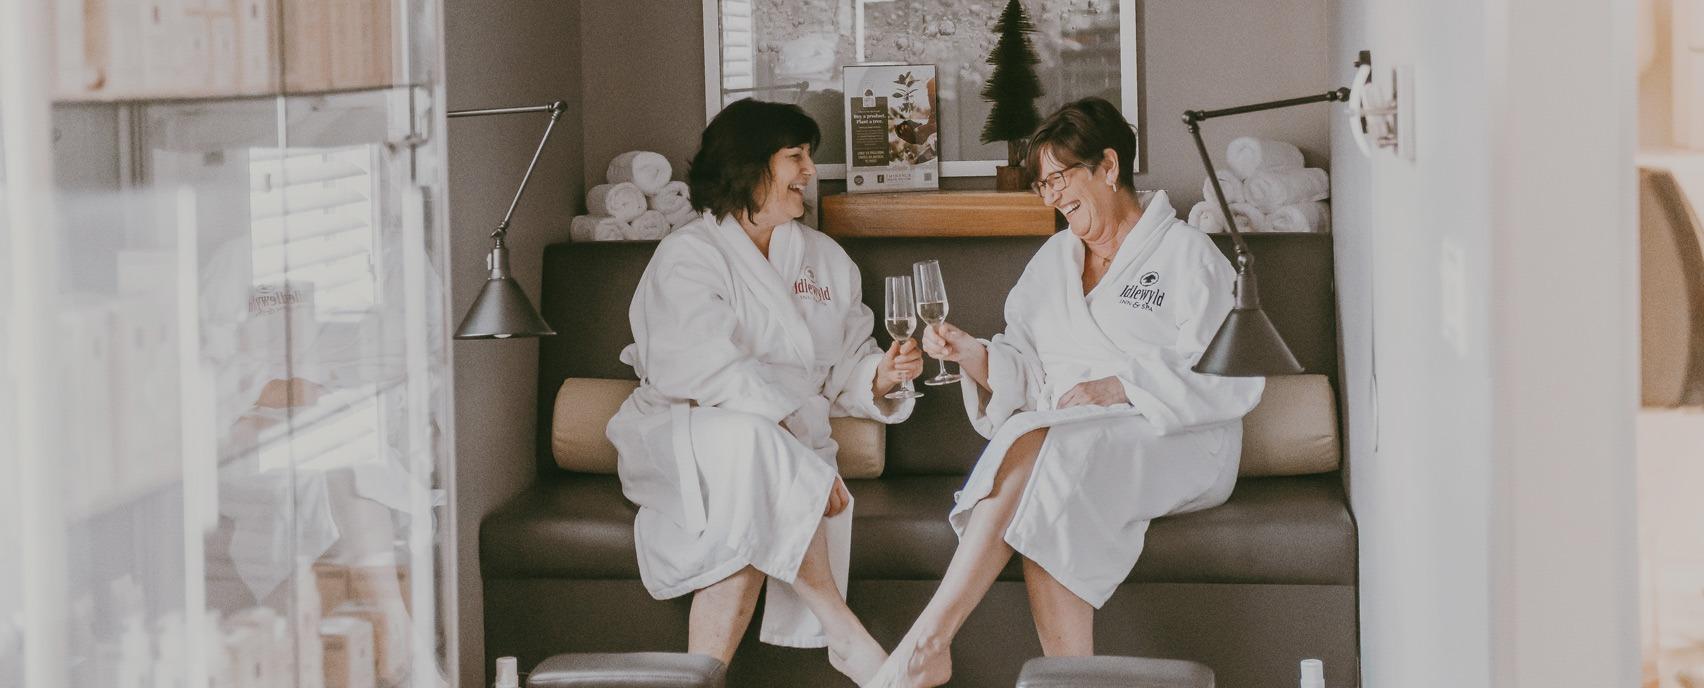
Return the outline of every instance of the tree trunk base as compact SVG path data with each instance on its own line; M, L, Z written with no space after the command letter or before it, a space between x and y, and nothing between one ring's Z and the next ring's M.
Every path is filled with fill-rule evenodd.
M1025 169L1020 166L1007 166L1003 165L997 167L996 190L1004 192L1028 191L1029 180Z

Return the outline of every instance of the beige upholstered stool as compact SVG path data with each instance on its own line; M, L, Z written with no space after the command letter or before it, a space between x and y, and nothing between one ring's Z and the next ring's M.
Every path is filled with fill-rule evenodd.
M1025 663L1018 678L1017 688L1214 688L1214 675L1211 669L1198 663L1181 660L1110 656L1046 658L1032 659Z
M571 653L555 655L541 662L527 678L527 688L723 688L725 681L725 667L713 658L695 654L651 652L630 653Z

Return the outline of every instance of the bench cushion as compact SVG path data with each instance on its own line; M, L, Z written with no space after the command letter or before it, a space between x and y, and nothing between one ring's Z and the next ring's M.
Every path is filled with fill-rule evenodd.
M607 423L637 386L637 380L568 378L557 393L551 425L551 447L558 466L569 471L613 475L617 473L617 452L604 433ZM831 436L840 447L836 457L840 474L847 479L877 477L882 473L886 448L886 426L879 422L861 418L831 417Z
M1148 533L1146 549L1130 578L1142 582L1331 584L1352 585L1356 575L1355 530L1345 502L1339 473L1289 477L1242 479L1226 504L1212 509L1155 520ZM622 497L617 477L598 475L564 475L537 484L488 516L481 528L481 563L487 578L633 579L638 577L632 526L637 509ZM851 578L940 580L958 541L944 518L964 478L949 476L908 476L847 481L855 499ZM1008 581L1022 578L1016 560L1001 576Z
M1269 378L1259 405L1245 419L1243 452L1238 474L1244 477L1296 475L1335 471L1339 464L1336 405L1329 380L1324 375L1300 375ZM565 470L603 474L616 474L617 452L605 435L605 426L638 383L632 380L568 378L557 393L551 425L552 453L558 465ZM882 472L886 448L886 426L870 420L835 417L832 421L833 437L841 448L836 458L842 475L849 479L878 477ZM942 394L956 393L956 387Z

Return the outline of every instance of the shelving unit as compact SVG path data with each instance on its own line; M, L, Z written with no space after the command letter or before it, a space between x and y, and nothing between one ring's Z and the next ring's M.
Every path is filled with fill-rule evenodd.
M838 237L1010 236L1047 236L1056 230L1056 212L1031 192L939 191L864 194L837 194L824 197L822 224L824 233Z
M4 195L24 186L0 184L1 238L20 221L45 240L0 245L0 283L32 294L29 309L0 298L0 354L25 350L30 384L13 386L0 369L0 431L40 418L26 433L0 432L0 456L28 448L31 470L0 472L0 499L43 495L0 519L0 551L29 565L0 584L0 686L92 685L215 688L442 688L457 676L453 585L450 354L446 293L447 245L442 163L441 0L72 0L24 16L41 25L0 28L0 35L44 36L39 61L55 65L43 79L0 78L36 90L0 99L0 180L51 179L27 204Z

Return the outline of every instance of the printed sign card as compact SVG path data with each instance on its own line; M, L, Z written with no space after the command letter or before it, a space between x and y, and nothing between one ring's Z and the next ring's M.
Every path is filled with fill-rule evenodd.
M847 190L851 193L938 189L940 173L937 82L934 65L857 65L844 67L847 179Z

